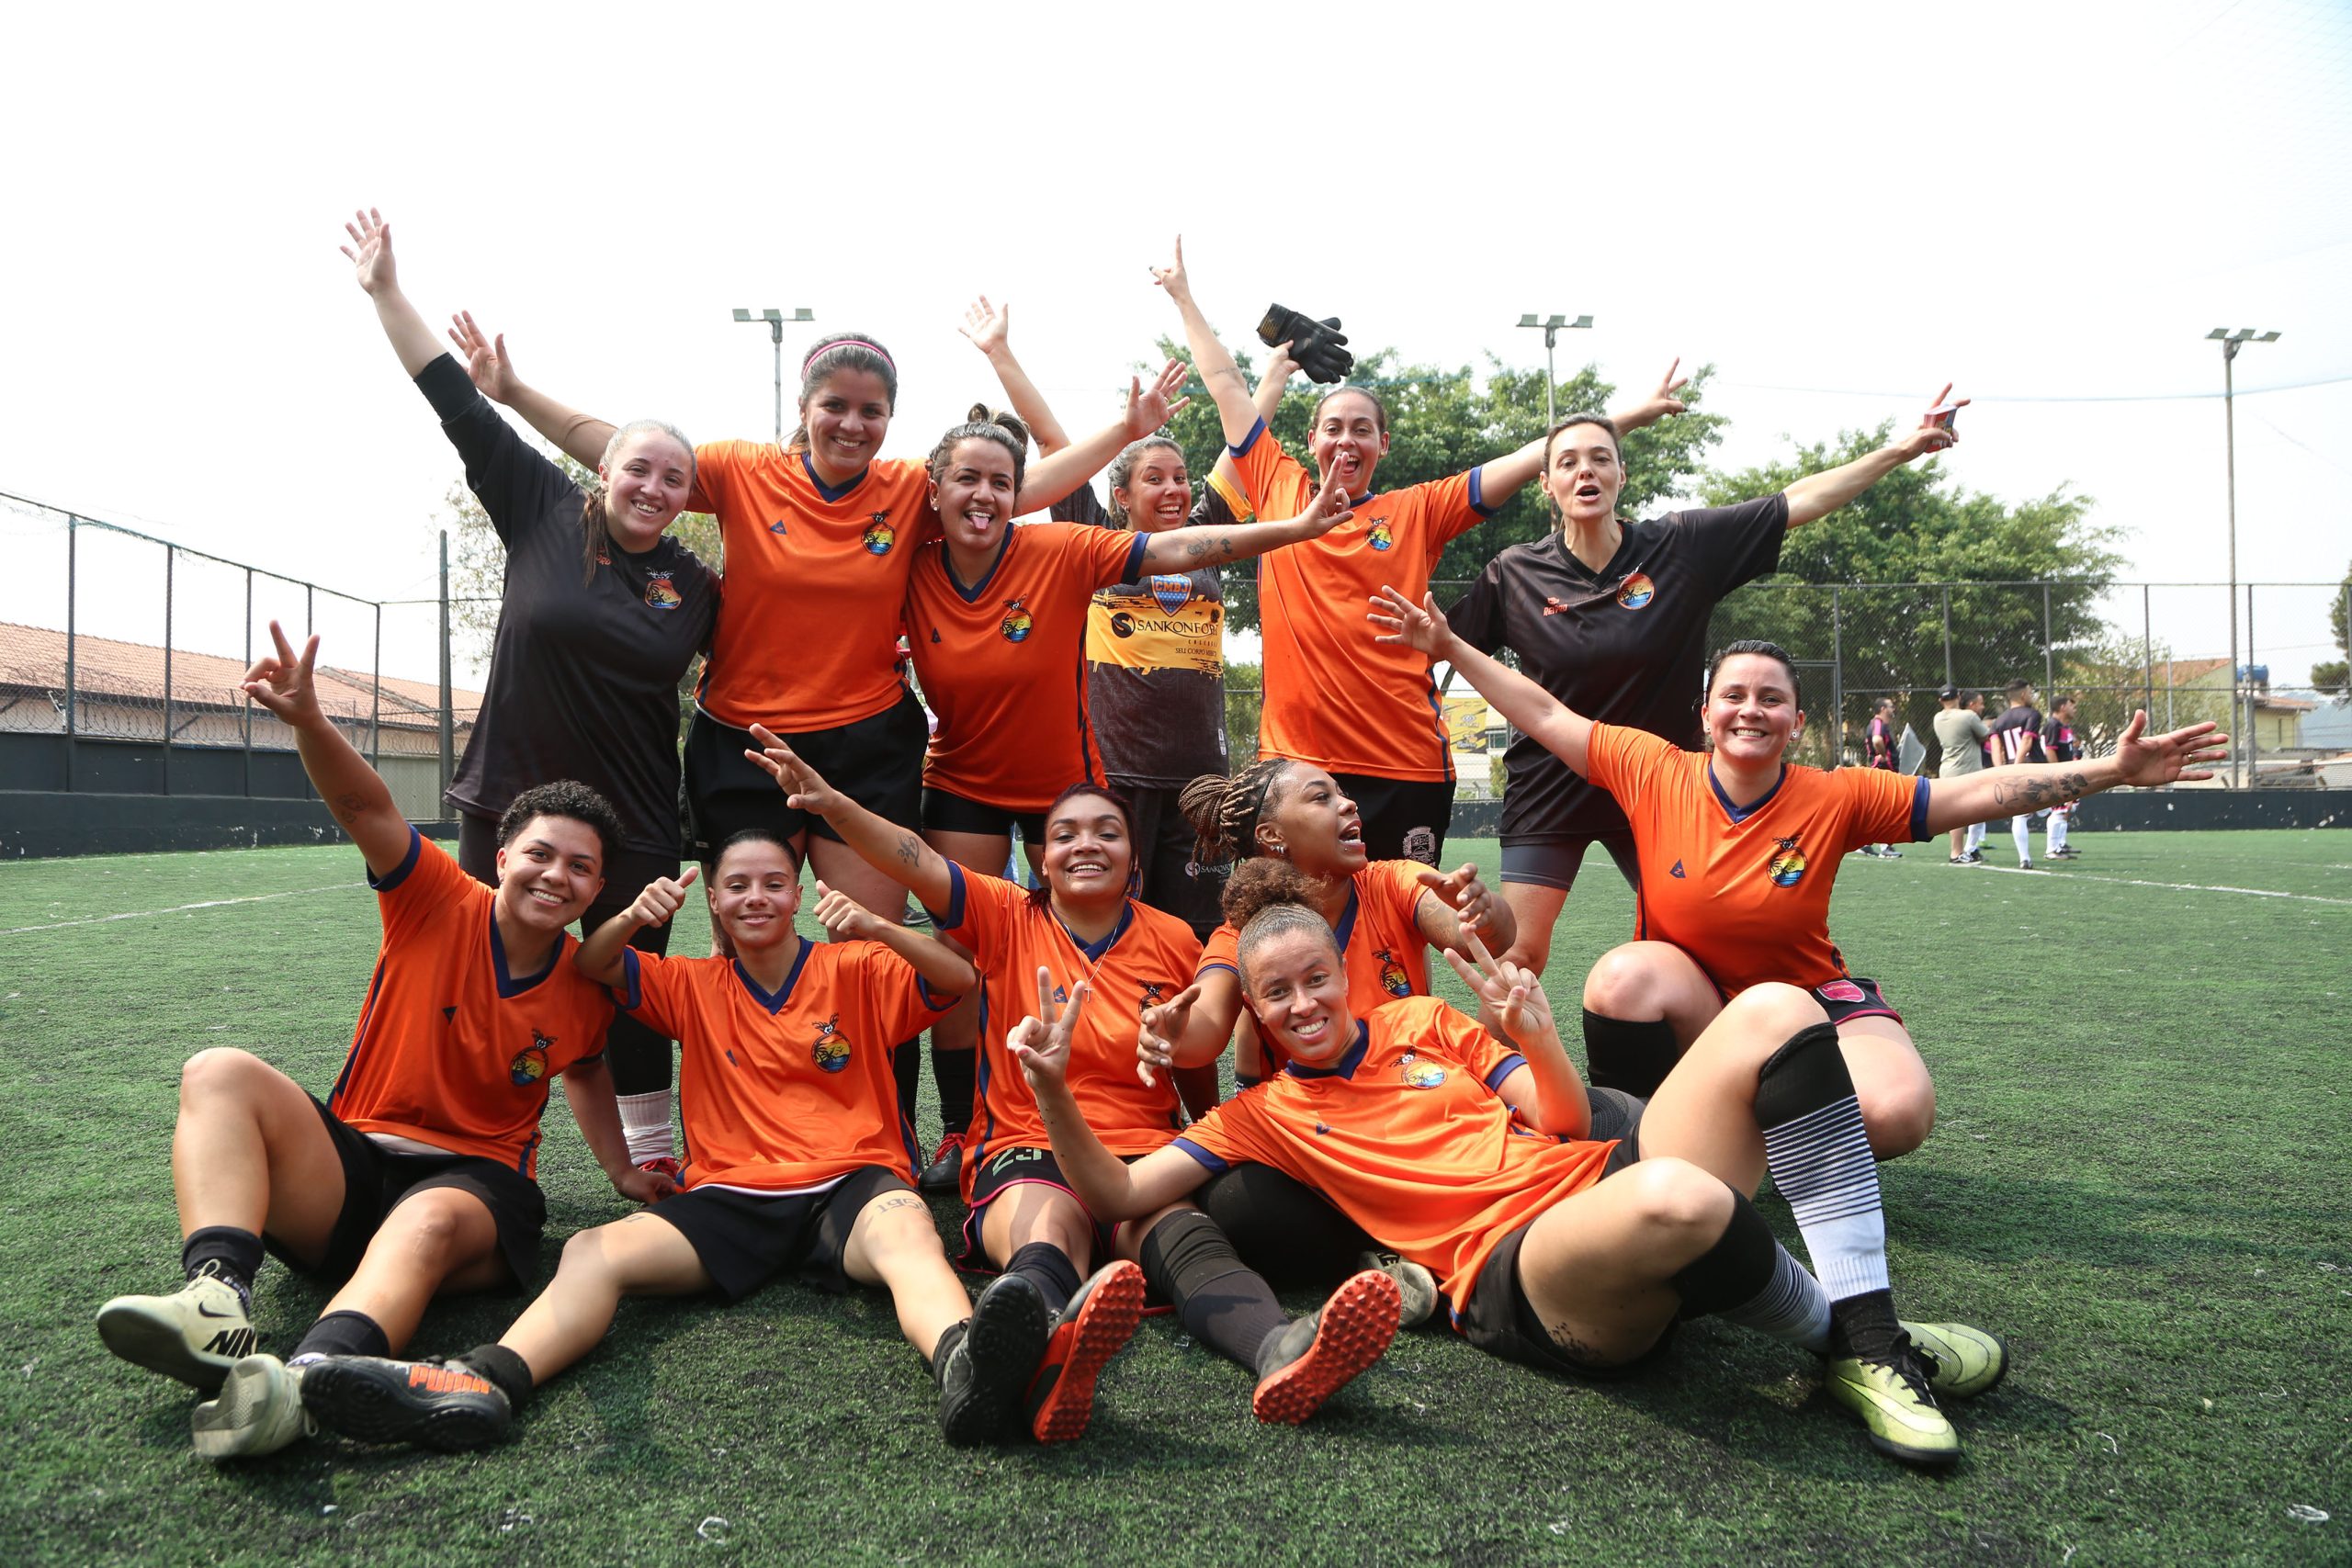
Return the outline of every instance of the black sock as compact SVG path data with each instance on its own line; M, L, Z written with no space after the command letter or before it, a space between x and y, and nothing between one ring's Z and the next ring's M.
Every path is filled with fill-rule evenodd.
M936 1382L944 1377L943 1369L956 1347L961 1343L969 1330L970 1319L967 1318L952 1325L943 1332L926 1360L927 1367Z
M1362 1253L1375 1247L1371 1237L1316 1191L1285 1173L1255 1161L1238 1165L1213 1179L1194 1194L1195 1202L1215 1223L1237 1255L1264 1274L1287 1285L1305 1285L1325 1290L1356 1271Z
M1583 1031L1589 1082L1595 1086L1616 1089L1644 1100L1653 1096L1679 1059L1679 1048L1672 1025L1667 1021L1625 1021L1599 1014L1583 1009Z
M252 1232L230 1225L200 1226L184 1240L182 1258L185 1278L190 1280L207 1275L220 1279L233 1288L250 1311L252 1281L266 1256L261 1239Z
M373 1319L356 1311L340 1310L326 1314L314 1323L295 1348L288 1363L309 1355L358 1355L387 1358L391 1352L387 1335Z
M1892 1301L1891 1289L1878 1289L1837 1301L1831 1304L1830 1353L1833 1357L1857 1356L1866 1359L1884 1359L1892 1351L1894 1340L1901 1329Z
M938 1095L943 1127L945 1133L960 1134L967 1128L972 1118L978 1050L942 1050L934 1043L931 1053L932 1076Z
M916 1036L895 1045L893 1053L893 1066L899 1105L902 1115L910 1126L914 1122L922 1052L921 1036Z
M519 1354L500 1344L488 1342L453 1359L480 1374L504 1393L513 1411L519 1412L533 1391L533 1378L526 1362Z
M1080 1287L1080 1277L1073 1260L1061 1248L1049 1243L1035 1242L1020 1247L1004 1266L1003 1273L1023 1275L1038 1288L1049 1314L1057 1314Z
M1139 1251L1147 1281L1172 1304L1184 1326L1195 1338L1256 1374L1261 1347L1290 1321L1263 1277L1248 1269L1216 1224L1205 1213L1180 1212L1161 1221L1146 1237Z
M1682 1299L1677 1316L1687 1319L1719 1314L1730 1321L1818 1352L1825 1348L1830 1307L1817 1282L1779 1244L1763 1217L1745 1195L1733 1189L1734 1211L1724 1233L1711 1249L1673 1275L1671 1282Z

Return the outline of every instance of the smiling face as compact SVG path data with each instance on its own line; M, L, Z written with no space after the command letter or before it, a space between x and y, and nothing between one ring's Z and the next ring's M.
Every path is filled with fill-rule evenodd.
M1257 829L1255 851L1261 853L1281 853L1309 876L1351 875L1368 863L1359 809L1328 772L1306 763L1293 763L1274 783Z
M1172 447L1154 444L1139 454L1125 482L1113 488L1114 500L1136 530L1156 532L1184 525L1192 502L1189 475L1182 452Z
M1718 758L1754 768L1777 764L1791 741L1801 729L1804 718L1797 705L1793 675L1780 660L1763 654L1735 654L1724 659L1716 670L1707 695L1703 716L1707 735Z
M1347 976L1329 931L1292 928L1276 931L1250 942L1241 962L1247 976L1246 993L1260 1022L1272 1032L1277 1044L1290 1055L1311 1066L1325 1066L1351 1045L1354 1032L1349 1010Z
M1116 804L1102 795L1081 792L1064 799L1050 811L1046 819L1041 869L1054 901L1095 907L1126 897L1133 861L1132 842L1125 816Z
M841 484L863 471L876 455L888 428L892 412L889 389L879 373L845 367L830 374L804 397L799 407L810 460L827 484Z
M603 842L595 828L576 818L543 814L527 819L513 833L496 855L497 897L500 911L529 931L554 932L578 919L602 887Z
M1327 395L1316 411L1308 442L1320 477L1327 479L1336 471L1345 491L1352 497L1369 491L1377 465L1389 448L1380 408L1368 395L1349 389Z
M708 886L707 897L721 926L740 952L769 949L795 939L793 918L800 899L799 870L791 852L780 843L762 839L747 839L729 844L722 853Z
M957 441L932 488L932 498L950 547L962 554L992 552L1001 541L1012 517L1018 491L1013 457L1004 446L992 439L974 436Z
M1625 480L1618 446L1607 429L1599 424L1577 423L1564 429L1553 439L1543 476L1544 488L1564 526L1571 530L1599 527L1612 519Z
M637 554L650 548L685 506L693 479L693 455L664 431L649 428L623 434L597 470L606 488L605 525L608 535L623 549Z

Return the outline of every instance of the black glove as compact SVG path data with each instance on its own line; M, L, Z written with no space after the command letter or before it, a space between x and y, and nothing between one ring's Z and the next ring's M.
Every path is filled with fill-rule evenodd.
M1341 381L1352 371L1353 358L1344 346L1348 341L1337 317L1317 321L1279 304L1271 305L1257 329L1261 340L1271 346L1290 342L1292 356L1312 381L1321 384Z

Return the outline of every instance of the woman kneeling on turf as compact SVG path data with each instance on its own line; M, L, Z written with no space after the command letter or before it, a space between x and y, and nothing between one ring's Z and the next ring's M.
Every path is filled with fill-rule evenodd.
M655 881L582 946L578 967L617 991L625 1009L681 1041L686 1190L645 1212L571 1237L554 1281L499 1340L448 1361L419 1364L360 1357L332 1358L308 1371L303 1399L321 1424L356 1438L466 1450L497 1440L531 1390L596 1347L624 1296L718 1293L737 1302L786 1269L828 1291L878 1284L889 1290L906 1338L925 1357L939 1384L939 1422L949 1442L964 1446L1001 1436L1046 1348L1046 1304L1025 1279L999 1279L973 1303L947 1263L928 1208L914 1191L916 1141L897 1103L890 1049L978 985L972 965L954 951L876 917L820 882L816 916L832 941L816 945L796 932L799 861L780 834L758 828L738 831L718 852L709 902L738 957L662 958L626 945L633 935L676 914L695 874Z
M1662 1086L1634 1137L1593 1142L1588 1092L1558 1041L1538 978L1489 957L1472 934L1479 967L1447 955L1481 1002L1478 1024L1431 998L1409 998L1353 1017L1344 959L1296 870L1260 859L1238 870L1225 896L1245 993L1288 1063L1261 1089L1221 1104L1168 1145L1130 1165L1107 1153L1066 1083L1074 1012L1023 1020L1006 1042L1030 1083L1061 1169L1082 1200L1104 1219L1154 1213L1237 1164L1262 1162L1317 1189L1381 1243L1437 1273L1459 1330L1487 1353L1554 1371L1608 1376L1657 1350L1677 1319L1716 1314L1829 1357L1829 1392L1861 1415L1877 1446L1912 1463L1951 1463L1959 1441L1934 1399L1988 1389L2007 1365L1997 1339L1958 1325L1898 1325L1887 1286L1874 1168L1865 1150L1785 1142L1784 1133L1838 1116L1842 1078L1834 1033L1813 999L1790 986L1758 987L1724 1010ZM1837 1303L1777 1243L1747 1197L1768 1165L1783 1191L1834 1190L1843 1201L1834 1235L1808 1231L1811 1244L1875 1287Z
M1147 1156L1173 1138L1182 1120L1173 1084L1136 1074L1136 1021L1146 1006L1180 991L1193 976L1199 943L1182 921L1134 901L1135 858L1125 806L1103 785L1071 785L1045 812L1042 888L1034 893L946 861L912 831L881 819L831 785L766 730L753 729L766 751L755 755L789 794L790 808L821 815L846 844L916 894L941 932L969 949L981 974L979 1113L962 1175L968 1260L1033 1280L1058 1315L1053 1346L1027 1400L1033 1433L1046 1442L1079 1436L1089 1423L1097 1372L1132 1334L1147 1281L1171 1303L1189 1332L1257 1376L1252 1410L1265 1422L1300 1422L1384 1350L1397 1327L1398 1289L1385 1274L1365 1270L1344 1282L1319 1312L1294 1322L1210 1218L1185 1202L1121 1212L1122 1225L1087 1209L1057 1168L1034 1100L987 1020L1032 1004L1047 1018L1082 987L1101 997L1093 1021L1075 1034L1074 1088L1117 1157ZM1118 1256L1080 1284L1091 1260Z

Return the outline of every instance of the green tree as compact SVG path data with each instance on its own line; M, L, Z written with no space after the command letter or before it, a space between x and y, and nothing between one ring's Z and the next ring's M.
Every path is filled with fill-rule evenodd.
M1229 763L1238 771L1256 758L1262 705L1262 669L1258 663L1228 662L1225 670L1225 716Z
M2346 660L2314 661L2311 671L2310 682L2315 689L2342 697L2352 695L2352 570L2348 570L2330 607L2330 625L2336 646L2348 656Z

